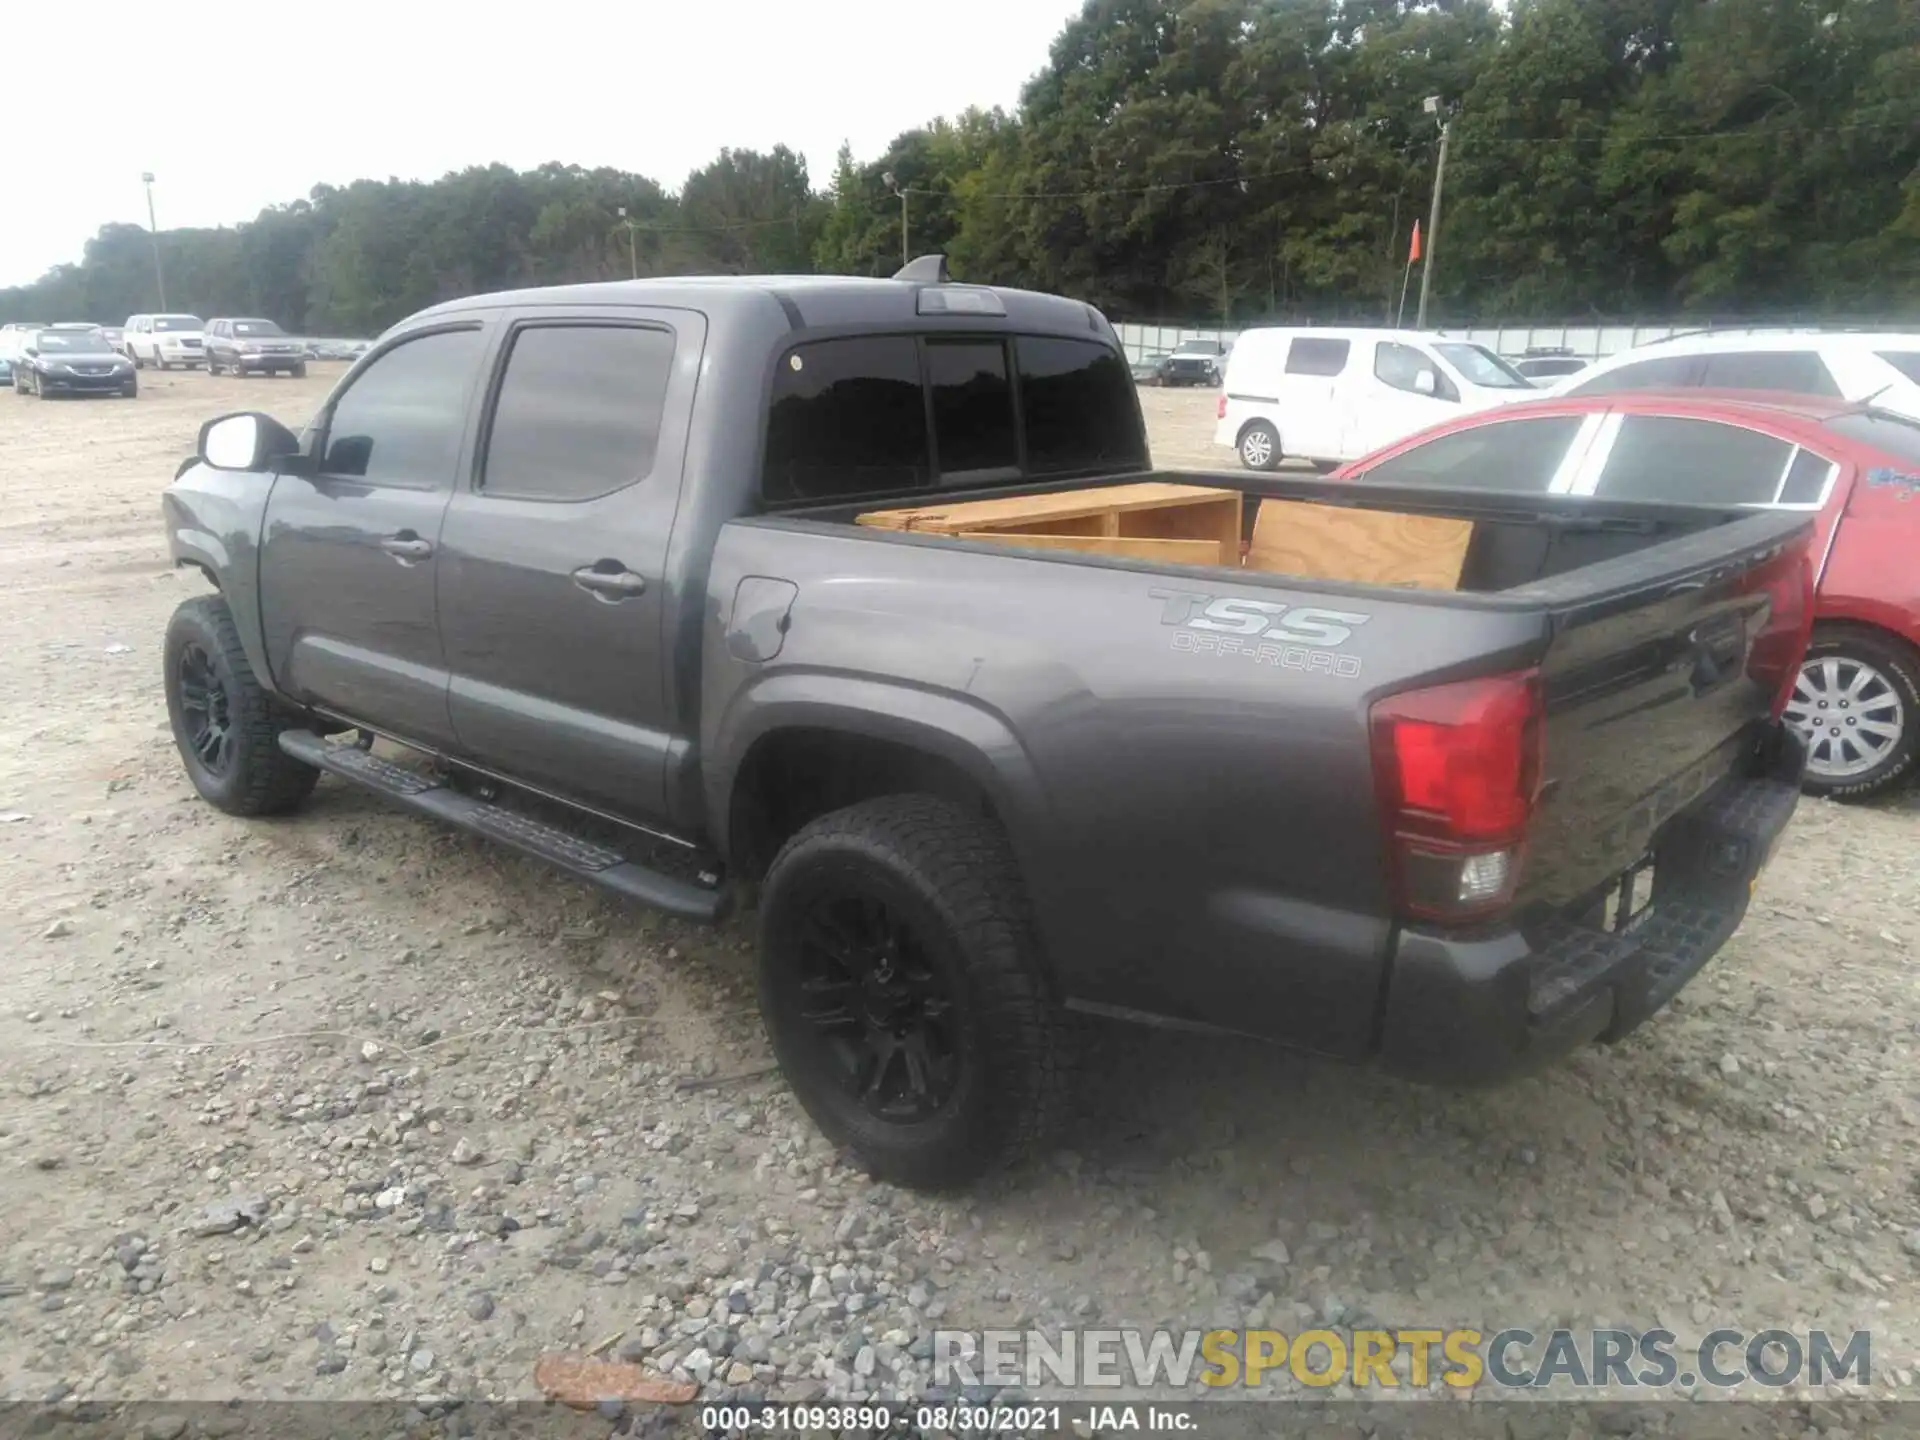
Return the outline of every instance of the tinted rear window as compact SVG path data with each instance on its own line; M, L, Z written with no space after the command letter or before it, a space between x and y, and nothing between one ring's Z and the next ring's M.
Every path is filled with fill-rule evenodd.
M772 502L817 500L924 488L929 479L929 445L917 343L912 336L881 336L822 341L797 347L777 367L768 424L762 493Z
M1146 462L1146 446L1129 366L1117 352L1094 342L1048 337L945 337L879 336L802 343L783 359L776 371L762 484L764 499L776 504L905 492L930 487L936 475L949 483L965 484L987 475L1045 475L1139 468Z
M1714 354L1707 357L1702 383L1706 388L1729 389L1750 389L1838 397L1841 393L1820 357L1811 350L1738 352Z
M1920 385L1920 352L1878 352L1881 359L1892 366L1910 381Z
M1569 389L1570 394L1597 394L1644 388L1666 388L1683 387L1689 384L1698 364L1697 356L1674 356L1627 364L1600 374Z
M1295 337L1290 344L1285 368L1287 373L1320 376L1332 376L1340 374L1345 368L1350 352L1350 342L1343 339Z
M1893 458L1920 468L1920 424L1881 412L1860 412L1838 416L1825 422L1825 428L1849 439L1869 445Z
M1144 465L1147 453L1130 373L1124 362L1107 347L1085 341L1022 336L1016 342L1022 408L1027 438L1027 468L1033 474L1047 474Z
M1012 395L1004 343L997 339L974 341L929 341L926 347L928 382L931 388L938 463L941 474L1014 469L1019 463Z

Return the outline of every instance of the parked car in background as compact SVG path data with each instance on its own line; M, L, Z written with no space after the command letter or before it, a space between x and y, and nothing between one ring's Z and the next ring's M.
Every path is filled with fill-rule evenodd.
M50 331L61 332L101 333L104 328L92 322L72 321L55 322L43 328Z
M197 316L181 313L139 314L129 317L125 325L125 351L138 369L150 365L165 371L177 365L192 369L204 363L204 322Z
M207 370L210 375L226 371L238 376L254 374L286 374L301 378L306 372L307 347L304 342L290 335L272 320L255 317L217 318L208 322L205 337Z
M114 326L104 326L100 329L102 335L115 350L124 354L125 334L124 327Z
M11 322L0 326L0 358L11 360L21 354L31 337L48 327L44 322Z
M319 359L351 361L356 359L370 348L370 341L363 340L320 339L305 342L310 357Z
M32 335L11 368L14 392L46 398L69 394L111 394L131 398L138 394L138 382L133 363L113 350L93 326L85 329L46 329Z
M1136 384L1158 386L1165 384L1165 368L1168 357L1168 352L1160 351L1146 354L1139 360L1130 362L1130 370Z
M1877 407L1920 420L1920 334L1728 334L1705 332L1639 346L1604 359L1553 387L1551 394L1573 396L1600 395L1624 390L1691 388L1796 393L1857 402L1871 399Z
M1550 386L1558 380L1587 368L1590 362L1574 353L1569 347L1528 347L1519 360L1513 361L1515 370L1543 388Z
M1785 715L1809 740L1808 790L1838 798L1870 797L1912 777L1920 750L1920 422L1833 398L1701 390L1543 399L1439 427L1345 467L1339 477L1398 487L1468 488L1520 495L1560 495L1808 513L1816 518L1816 608L1812 643Z
M1235 449L1246 468L1271 471L1284 458L1306 459L1327 468L1460 414L1499 406L1539 394L1533 384L1493 352L1475 343L1444 339L1427 332L1356 329L1258 328L1241 332L1227 361L1224 388L1217 407L1216 443Z
M0 367L4 367L4 374L0 378L12 383L15 366L23 355L25 347L39 331L47 327L40 322L11 322L0 327Z
M1216 385L1220 383L1230 349L1219 340L1196 338L1181 341L1168 356L1164 365L1162 383L1170 385Z

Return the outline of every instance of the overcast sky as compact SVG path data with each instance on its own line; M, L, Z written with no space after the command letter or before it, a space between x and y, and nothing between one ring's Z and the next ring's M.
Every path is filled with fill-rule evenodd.
M146 223L142 171L152 171L159 226L213 226L251 219L263 205L303 198L314 184L368 177L432 178L452 169L498 161L522 170L550 160L637 170L673 191L722 146L766 149L779 142L805 153L816 186L826 183L842 139L870 159L899 131L971 104L1011 106L1079 0L713 0L668 4L655 0L541 0L515 5L418 0L153 4L111 0L106 4L9 7L0 28L10 55L6 139L0 143L0 286L29 282L57 263L80 260L84 242L106 221Z

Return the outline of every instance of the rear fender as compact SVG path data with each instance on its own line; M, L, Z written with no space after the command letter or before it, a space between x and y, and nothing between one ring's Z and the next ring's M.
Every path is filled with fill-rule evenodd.
M838 673L785 670L759 677L736 693L703 741L704 785L713 837L721 854L730 854L733 796L744 762L758 741L776 732L793 729L822 730L899 744L951 763L979 786L1000 818L1045 930L1046 872L1033 840L1042 834L1046 800L1028 754L1002 716L968 697L893 682Z

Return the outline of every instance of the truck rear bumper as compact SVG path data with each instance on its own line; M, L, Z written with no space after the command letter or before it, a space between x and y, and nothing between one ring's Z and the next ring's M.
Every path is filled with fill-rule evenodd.
M1757 881L1795 810L1806 752L1796 735L1776 725L1757 773L1727 780L1666 825L1655 843L1653 898L1631 929L1608 931L1590 913L1460 935L1403 928L1394 947L1378 1059L1385 1068L1414 1080L1461 1085L1492 1083L1532 1071L1589 1042L1619 1040L1672 1000L1739 928Z

